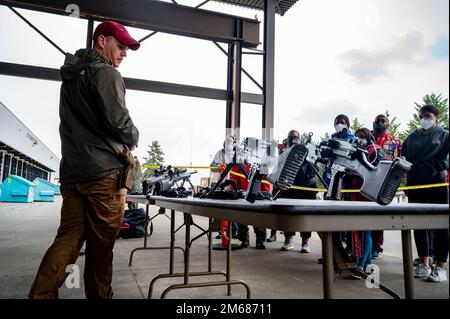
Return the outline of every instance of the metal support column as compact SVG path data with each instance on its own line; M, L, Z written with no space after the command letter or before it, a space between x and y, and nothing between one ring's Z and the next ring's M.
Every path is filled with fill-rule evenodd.
M21 168L20 176L23 177L24 166L25 160L21 160L22 163Z
M232 96L233 100L231 106L231 125L230 127L234 130L234 134L239 141L240 135L240 125L241 103L241 69L242 47L239 42L236 42L233 47L233 59L234 61L233 65Z
M0 152L1 153L0 160L0 186L1 186L3 178L4 164L5 152L1 151Z
M9 169L8 176L11 175L12 164L12 160L14 156L12 153L9 157L10 161L9 165Z
M274 125L274 72L275 32L275 0L264 0L264 36L263 40L264 50L263 73L263 88L264 102L262 110L262 138L272 138Z
M231 86L232 90L232 100L230 109L227 108L227 122L227 129L231 129L232 134L235 135L238 140L240 139L240 124L241 102L241 83L242 49L242 42L238 40L233 43L232 48L232 60L233 58ZM243 21L241 19L237 19L236 22L237 37L240 38L242 37L242 25Z
M87 49L91 49L92 48L93 40L93 30L94 22L91 18L90 20L88 20L87 32L86 43L86 47Z
M234 131L233 133L231 129L232 127L232 118L233 96L233 60L234 44L228 44L227 63L227 87L228 97L226 103L226 136L231 135L233 135Z
M18 172L19 165L20 157L16 157L16 162L15 175L19 175Z

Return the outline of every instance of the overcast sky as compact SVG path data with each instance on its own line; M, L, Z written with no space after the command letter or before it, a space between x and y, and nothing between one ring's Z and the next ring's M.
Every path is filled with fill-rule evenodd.
M275 138L281 141L291 129L314 133L316 139L333 130L333 118L340 113L346 113L351 119L356 117L370 128L374 117L387 110L402 123L400 129L404 129L414 110L414 102L420 102L425 94L440 93L449 97L449 0L301 0L284 15L276 17L275 88ZM140 132L140 146L135 152L142 160L151 141L159 140L165 153L165 164L182 165L208 165L215 152L221 147L225 132L225 102L127 90L127 106L133 119ZM123 77L129 77L226 89L226 58L211 42L159 33L144 42L138 51L130 51L119 69ZM60 83L4 76L0 75L0 100L56 154L60 157L59 122L58 111ZM6 7L0 5L0 61L58 68L62 65L64 57ZM87 21L18 9L22 14L67 52L73 52L85 45ZM261 106L242 104L241 136L261 136ZM263 20L263 12L209 2L203 8ZM262 57L244 55L243 67L261 82ZM243 91L259 93L259 89L243 75ZM128 28L133 37L142 38L150 31ZM203 1L177 0L180 4L195 5ZM208 171L202 171L200 176L208 176Z

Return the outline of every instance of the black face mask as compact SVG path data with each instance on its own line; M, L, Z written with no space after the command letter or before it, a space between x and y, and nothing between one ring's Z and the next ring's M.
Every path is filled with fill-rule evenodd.
M289 136L288 139L288 146L290 147L296 144L299 144L300 142L300 141L299 137L295 136Z
M386 127L380 122L374 122L373 125L373 130L375 135L377 136L381 134L386 131Z

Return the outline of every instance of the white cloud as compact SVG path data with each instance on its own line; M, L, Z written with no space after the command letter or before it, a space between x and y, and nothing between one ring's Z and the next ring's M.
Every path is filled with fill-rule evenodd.
M420 32L412 31L402 37L396 39L385 47L374 50L370 50L352 49L340 55L339 60L343 63L343 67L346 72L358 80L362 83L367 83L378 77L390 77L390 68L393 66L415 64L426 68L426 60L428 58L428 53L424 45L423 35Z

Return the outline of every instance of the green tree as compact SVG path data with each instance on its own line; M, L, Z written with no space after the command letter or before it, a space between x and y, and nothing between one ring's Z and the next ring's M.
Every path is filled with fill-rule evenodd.
M144 157L145 163L142 165L158 166L163 165L164 161L164 153L161 146L157 140L153 141L152 141L151 145L148 145L149 148L147 152L148 156L149 157ZM152 176L155 169L153 168L146 168L142 176L141 180L147 179Z
M363 127L364 127L364 123L359 122L358 118L356 116L355 119L353 119L350 126L350 130L353 132L355 132L359 129Z
M448 127L449 115L448 98L445 98L442 94L436 95L434 92L430 95L425 95L422 99L422 104L415 103L415 111L413 115L413 119L411 119L407 125L407 129L399 134L400 139L403 140L410 134L415 130L420 127L420 120L418 114L420 109L422 105L428 104L434 105L438 109L440 115L437 124L443 126Z
M302 142L306 142L309 138L309 133L305 132L304 132L302 133L301 133L300 137L300 141Z

